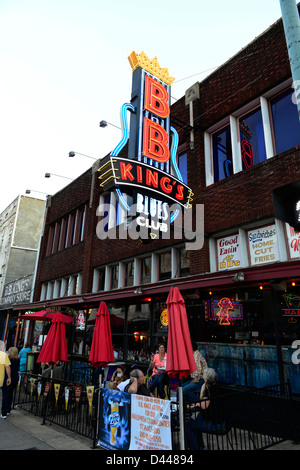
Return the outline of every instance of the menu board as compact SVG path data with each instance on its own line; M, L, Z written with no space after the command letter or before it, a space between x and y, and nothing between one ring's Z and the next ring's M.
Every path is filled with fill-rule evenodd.
M259 265L263 264L272 263L279 261L279 254L277 238L276 233L276 228L275 224L247 231L248 233L248 238L250 257L251 265Z

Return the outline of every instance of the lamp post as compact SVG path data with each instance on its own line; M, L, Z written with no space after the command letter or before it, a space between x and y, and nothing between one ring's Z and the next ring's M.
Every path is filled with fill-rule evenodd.
M77 154L91 159L96 160L94 161L98 160L98 158L92 157L88 155L77 152L71 151L69 153L69 157L73 157Z
M51 178L49 177L53 176L59 177L67 179L74 181L74 179L64 176L51 173L45 173L45 178Z
M119 129L121 129L120 127L108 122L104 120L101 120L99 124L100 127L103 128L108 127L106 126L110 125Z
M47 193L42 192L34 190L26 189L25 194L30 194L32 192L47 195L45 196L49 196L49 194Z

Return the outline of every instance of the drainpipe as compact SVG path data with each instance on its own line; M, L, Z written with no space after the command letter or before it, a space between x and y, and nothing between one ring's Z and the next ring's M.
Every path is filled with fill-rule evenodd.
M300 119L300 23L298 9L297 5L296 0L280 0L281 11L288 52L289 56L292 75L294 89L295 91L296 102L298 109L299 121Z
M185 105L190 107L189 108L189 113L191 130L190 133L190 149L194 151L194 120L193 105L193 101L200 98L200 86L199 82L197 82L189 88L185 93Z

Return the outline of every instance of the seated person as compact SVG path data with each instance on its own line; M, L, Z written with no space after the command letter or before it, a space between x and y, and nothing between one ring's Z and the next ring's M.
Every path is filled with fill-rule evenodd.
M166 365L167 355L164 344L160 342L158 349L158 353L151 357L151 361L148 368L152 370L152 378L149 389L152 394L157 387L158 394L161 399L165 399L165 392L164 387L169 384L169 378L166 372Z
M229 428L225 426L225 423L220 424L214 423L209 420L206 412L210 405L210 387L216 383L217 375L214 369L210 368L206 368L203 373L204 384L202 386L200 394L200 402L191 404L189 410L191 411L190 418L191 418L186 424L187 445L189 450L201 450L205 448L203 439L202 432L222 434L229 432Z
M120 391L124 391L124 389L129 380L128 377L128 372L126 368L127 367L117 367L117 369L115 370L109 383L109 389L119 390ZM127 382L126 384L124 383Z
M183 393L187 401L192 402L198 400L199 396L194 392L200 388L200 383L202 386L203 380L203 375L204 371L208 366L206 361L198 349L197 343L193 342L192 344L193 348L193 353L195 361L197 368L197 370L191 374L190 379L183 383L182 388Z
M42 377L55 379L62 380L64 379L64 372L63 365L61 365L60 361L57 361L54 366L52 365L47 364L48 366L42 373Z
M146 380L142 371L138 369L135 369L130 372L130 381L126 386L124 391L128 393L142 395L147 396L151 396L150 392L144 382Z

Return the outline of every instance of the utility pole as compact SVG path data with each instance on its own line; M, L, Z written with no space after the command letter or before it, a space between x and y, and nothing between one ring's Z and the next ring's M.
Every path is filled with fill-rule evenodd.
M293 82L297 103L299 119L300 121L300 22L297 4L295 0L280 0L281 11L288 52L289 56Z

